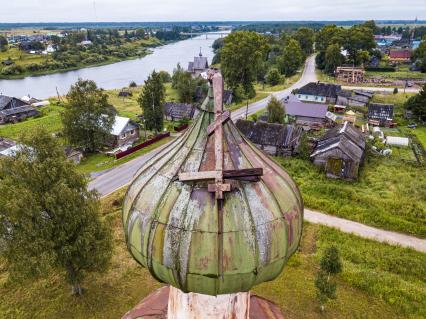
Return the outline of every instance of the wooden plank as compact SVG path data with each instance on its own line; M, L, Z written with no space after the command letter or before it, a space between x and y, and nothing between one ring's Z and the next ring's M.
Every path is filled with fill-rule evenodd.
M220 115L219 114L218 120L217 120L208 126L208 127L207 131L209 136L213 133L214 133L217 128L227 122L230 118L230 113L229 111L225 111L225 112Z
M211 192L218 192L216 191L223 192L227 192L231 191L231 184L224 183L221 183L217 184L209 184L208 187L208 191Z
M180 173L179 176L179 180L183 182L188 181L190 181L211 180L211 179L215 180L222 177L222 173L218 171L204 171L200 172L194 172Z
M234 179L242 177L258 177L263 175L263 168L249 168L249 169L229 170L225 170L223 173L223 177L226 178L230 179Z

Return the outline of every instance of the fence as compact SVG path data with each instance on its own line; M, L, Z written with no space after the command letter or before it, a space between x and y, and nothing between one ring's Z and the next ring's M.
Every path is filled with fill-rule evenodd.
M187 127L188 129L188 124L184 124L176 128L175 129L176 132L180 132L186 129Z
M166 132L168 133L164 133L157 135L157 136L138 145L128 149L125 151L118 153L115 155L116 159L120 159L139 150L151 145L161 140L170 136L170 132Z

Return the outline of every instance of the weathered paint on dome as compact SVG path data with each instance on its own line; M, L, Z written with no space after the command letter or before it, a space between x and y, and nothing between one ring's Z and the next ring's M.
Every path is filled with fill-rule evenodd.
M194 122L185 134L169 145L140 168L126 194L122 216L128 247L134 258L151 272L157 280L167 283L184 291L212 295L224 294L247 291L257 284L274 279L281 273L287 260L297 249L301 236L303 216L303 203L297 187L288 174L277 164L243 137L230 120L223 125L223 147L224 169L231 170L263 167L263 174L258 181L232 181L233 186L230 192L226 192L220 204L213 193L208 192L208 181L181 182L178 177L179 173L215 171L215 135L208 136L207 127L214 121L212 88L209 94ZM218 230L218 205L222 205L223 223L223 234Z

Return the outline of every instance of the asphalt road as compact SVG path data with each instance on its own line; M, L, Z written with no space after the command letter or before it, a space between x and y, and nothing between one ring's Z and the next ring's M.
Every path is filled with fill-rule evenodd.
M362 237L378 241L410 248L426 253L426 240L394 232L387 231L329 215L319 212L305 209L304 215L304 219L309 222L320 224L336 228L347 233L352 233ZM157 154L162 149L169 144L166 144L146 154L141 156L105 172L91 181L89 185L89 189L95 189L104 197L129 184L137 170L148 160ZM304 72L298 82L287 89L273 93L279 100L290 94L293 89L299 88L308 83L317 81L314 57L310 57L306 62ZM248 114L252 114L266 107L270 97L260 101L250 104L248 108ZM231 116L232 121L245 116L246 112L246 108L242 108L233 112Z
M154 156L164 147L169 144L162 145L163 146L130 161L105 172L91 181L89 185L89 189L95 189L103 196L110 194L119 189L129 184L137 170L142 165L148 160ZM305 63L304 71L298 82L297 82L287 89L273 93L279 100L290 94L293 89L299 88L310 82L318 81L315 72L315 59L312 55ZM266 107L270 98L268 97L264 99L249 105L248 110L248 114L252 114ZM231 116L232 120L235 120L242 117L245 117L246 112L246 108L244 107L233 112Z

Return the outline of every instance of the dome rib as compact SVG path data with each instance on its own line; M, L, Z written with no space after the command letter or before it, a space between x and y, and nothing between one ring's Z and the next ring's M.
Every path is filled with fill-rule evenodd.
M221 76L214 72L210 79L213 83L197 117L186 133L167 146L138 170L127 192L123 212L123 222L128 246L135 259L148 269L157 280L170 284L184 291L212 295L225 294L250 290L256 284L277 278L300 240L303 203L294 182L281 168L242 136L231 121L229 112L224 112L222 103L223 83ZM215 112L211 112L214 103Z

